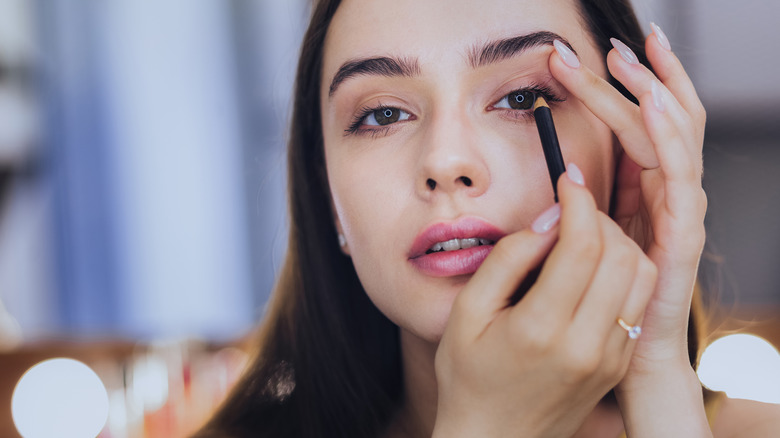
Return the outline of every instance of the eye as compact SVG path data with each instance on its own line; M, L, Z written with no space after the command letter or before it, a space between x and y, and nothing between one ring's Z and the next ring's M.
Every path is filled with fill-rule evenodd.
M345 131L345 135L358 134L370 134L375 136L385 132L394 124L400 121L413 120L416 118L411 114L398 108L381 105L377 107L368 107L363 109L353 120L351 124Z
M528 110L532 108L535 100L536 94L530 90L519 90L512 92L505 96L494 105L494 108L503 108L519 110Z
M389 107L382 107L371 110L362 118L362 123L367 126L383 126L398 122L399 121L407 120L410 118L410 114L397 108Z

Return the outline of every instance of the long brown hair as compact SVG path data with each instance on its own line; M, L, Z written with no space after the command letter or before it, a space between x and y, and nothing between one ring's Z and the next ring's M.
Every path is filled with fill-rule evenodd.
M290 228L286 259L258 338L258 350L254 360L220 409L195 437L376 437L386 426L401 400L403 379L398 329L370 302L359 281L350 259L340 252L333 223L324 157L319 100L325 36L340 0L320 0L315 3L310 24L304 38L297 72L288 153ZM609 37L618 37L631 47L646 66L644 39L629 0L580 0L581 16L603 56L611 49ZM689 330L692 364L698 350L698 336ZM634 98L613 79L613 84L629 98Z

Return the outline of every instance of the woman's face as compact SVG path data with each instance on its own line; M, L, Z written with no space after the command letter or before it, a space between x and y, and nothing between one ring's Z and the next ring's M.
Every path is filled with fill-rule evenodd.
M565 162L578 164L602 211L608 208L614 165L612 132L554 79L547 67L554 37L538 32L552 32L570 44L584 64L605 77L604 63L583 26L574 0L523 1L515 0L378 1L346 0L341 4L329 28L325 46L320 98L327 168L337 226L346 237L348 253L371 300L394 323L429 342L437 342L443 332L454 297L491 250L493 241L529 226L535 217L553 204L553 192L537 129L527 107L533 93L545 95L552 109Z

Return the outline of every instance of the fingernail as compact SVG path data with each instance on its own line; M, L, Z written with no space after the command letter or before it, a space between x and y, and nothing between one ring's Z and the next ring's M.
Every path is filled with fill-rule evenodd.
M531 227L534 232L538 234L542 234L553 228L559 221L561 214L560 204L555 204L536 218Z
M581 171L578 166L573 163L569 163L566 169L566 173L570 180L578 184L583 186L585 185L583 173Z
M630 64L638 64L638 59L634 52L626 45L621 41L611 37L610 41L614 47L625 61Z
M554 40L553 44L560 57L561 57L565 64L572 68L576 69L580 66L580 62L576 55L572 50L559 40Z
M651 21L651 26L653 30L654 36L655 34L657 40L662 47L669 51L671 51L670 43L667 37L660 27L655 23Z
M657 80L653 80L651 84L651 92L653 103L656 109L660 112L665 112L665 106L664 97L660 88L659 84Z

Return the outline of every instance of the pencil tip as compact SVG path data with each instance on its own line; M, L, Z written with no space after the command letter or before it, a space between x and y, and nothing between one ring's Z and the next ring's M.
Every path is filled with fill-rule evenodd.
M537 95L534 103L533 110L535 110L540 107L546 107L550 108L543 96L539 95Z

